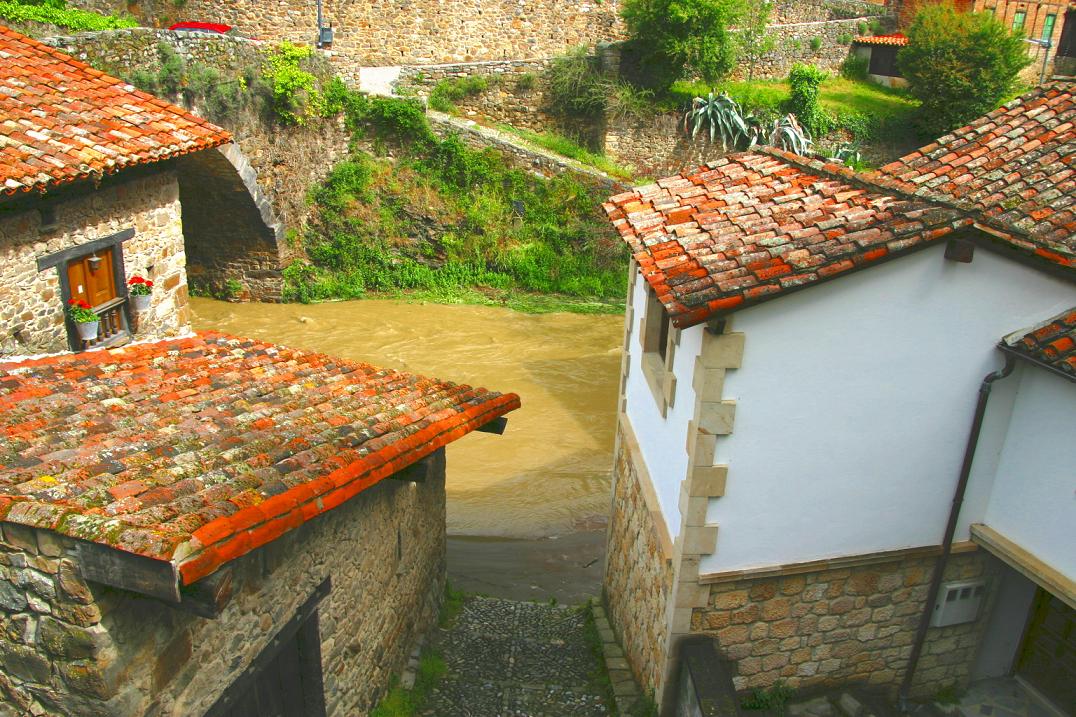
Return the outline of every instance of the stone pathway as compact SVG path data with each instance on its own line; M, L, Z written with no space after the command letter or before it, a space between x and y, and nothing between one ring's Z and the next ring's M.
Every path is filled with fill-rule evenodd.
M1046 708L1033 699L1023 687L1013 678L1003 678L982 681L972 684L960 700L958 708L962 717L1056 717L1056 713Z
M582 609L470 596L452 626L438 630L432 639L432 648L440 652L448 665L448 674L434 690L422 714L431 717L595 717L614 714L600 686L594 684L593 679L604 667L588 646L585 634L586 612Z

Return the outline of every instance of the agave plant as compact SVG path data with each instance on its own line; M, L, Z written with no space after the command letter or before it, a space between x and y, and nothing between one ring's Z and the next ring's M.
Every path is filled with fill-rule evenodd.
M813 143L809 132L801 126L793 114L789 114L769 124L753 116L748 118L746 135L748 140L748 149L760 144L766 144L779 147L787 151L803 156L808 156Z
M858 167L862 162L861 155L857 146L853 143L845 143L840 144L834 153L830 158L846 166L854 168Z
M723 148L726 151L730 142L735 146L740 137L747 135L748 129L738 103L726 93L715 94L711 91L707 98L695 97L692 102L692 107L684 115L684 130L694 138L706 124L709 124L709 138L712 143L719 134Z

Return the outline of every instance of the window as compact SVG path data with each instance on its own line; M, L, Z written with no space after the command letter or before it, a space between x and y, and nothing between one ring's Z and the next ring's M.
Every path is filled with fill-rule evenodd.
M1056 22L1056 14L1048 14L1044 21L1041 39L1046 42L1051 41Z
M57 269L69 346L74 351L115 346L125 343L130 337L122 243L134 236L134 229L129 229L107 237L95 240L39 258L37 264L39 272L53 268ZM68 303L71 299L86 301L99 317L96 338L84 340L79 336L78 328L67 312Z
M1026 17L1026 11L1016 11L1013 18L1012 27L1013 32L1022 32L1024 28Z
M672 407L675 395L676 379L672 371L675 347L679 344L679 331L672 327L671 318L652 289L648 289L646 310L640 325L640 337L642 345L642 371L650 388L662 416L666 415L668 408Z

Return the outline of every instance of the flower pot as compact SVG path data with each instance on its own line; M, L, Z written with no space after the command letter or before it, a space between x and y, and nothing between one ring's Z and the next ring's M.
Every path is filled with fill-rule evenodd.
M93 321L95 322L76 323L76 329L81 340L88 341L96 339L98 334L99 321Z
M143 295L131 295L130 297L133 308L135 311L140 313L148 311L150 307L152 299L152 295L148 294Z

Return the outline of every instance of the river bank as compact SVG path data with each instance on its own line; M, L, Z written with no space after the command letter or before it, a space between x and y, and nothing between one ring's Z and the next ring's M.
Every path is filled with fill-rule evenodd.
M447 483L451 573L470 590L514 598L569 600L595 592L593 574L599 575L609 504L609 486L623 323L621 316L558 313L526 314L492 306L426 304L395 300L367 300L313 304L236 304L195 297L192 302L195 327L254 337L358 360L520 394L524 407L511 415L503 436L476 433L453 445L448 454Z

